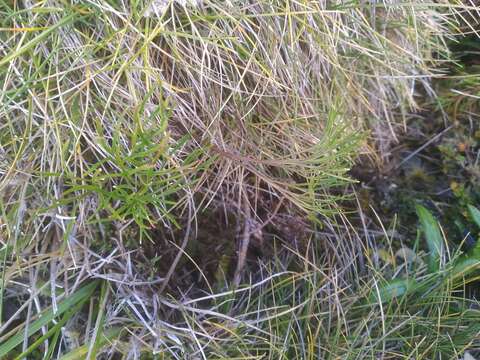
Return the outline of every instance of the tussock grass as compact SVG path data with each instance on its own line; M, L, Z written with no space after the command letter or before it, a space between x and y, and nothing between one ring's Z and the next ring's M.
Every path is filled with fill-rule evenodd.
M2 266L0 348L7 356L37 356L43 352L46 358L95 358L101 349L115 340L113 349L130 358L157 350L172 358L258 357L267 355L273 358L357 357L400 354L405 349L425 356L462 351L461 340L451 340L442 327L450 328L450 307L420 309L408 298L403 306L384 309L379 303L359 305L380 282L381 273L356 274L352 248L361 248L360 241L352 235L331 235L335 239L348 238L355 246L344 242L319 256L327 239L320 236L301 251L289 244L294 254L263 265L249 280L244 270L250 237L262 237L266 225L298 246L298 227L286 226L282 219L292 217L301 227L318 221L319 216L338 214L336 201L344 197L341 186L350 183L347 173L357 154L376 146L385 152L407 110L416 108L416 87L422 87L431 94L430 79L440 73L442 62L448 59L446 42L462 13L460 7L425 2L368 4L354 2L268 1L227 2L207 1L0 1L0 261ZM214 295L214 283L203 299L188 299L199 289L182 289L179 298L169 299L166 291L182 257L193 263L186 246L198 232L196 219L214 207L234 216L240 245L235 280L237 290ZM160 246L153 259L145 256L144 243L166 243L171 236L177 256L162 259ZM425 296L438 296L442 304L458 301L442 286L430 289ZM419 322L432 331L424 341L408 333ZM154 262L167 262L169 270L160 276L153 267ZM459 313L467 323L478 314L460 307ZM362 141L370 129L376 138L373 145ZM427 347L432 338L441 338L440 349ZM289 264L304 264L302 270L287 268ZM344 270L332 260L344 261ZM100 283L83 284L101 278ZM477 331L468 325L469 335Z
M418 8L394 3L379 7L363 8L354 4L339 4L331 7L321 3L257 2L238 4L198 2L196 6L181 6L172 3L158 16L151 13L151 3L93 2L75 4L47 2L3 7L2 97L4 172L3 189L21 184L41 190L40 205L49 209L56 206L61 216L74 216L83 226L104 209L112 220L135 221L138 225L171 224L171 208L181 208L199 192L203 200L194 202L197 209L217 198L240 205L245 194L254 210L269 198L285 198L303 211L329 213L332 197L322 190L346 182L345 174L358 146L358 134L373 117L388 123L393 121L392 109L415 106L413 87L416 81L427 84L435 54L445 54L440 13L426 5Z

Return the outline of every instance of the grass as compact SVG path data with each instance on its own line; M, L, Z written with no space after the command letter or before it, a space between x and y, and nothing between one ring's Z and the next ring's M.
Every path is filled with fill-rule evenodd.
M419 261L379 261L379 248L367 242L378 233L342 211L338 201L353 199L349 170L360 154L385 162L400 130L407 127L407 117L422 104L437 99L444 109L464 103L468 112L475 113L475 79L464 77L457 79L459 91L435 98L433 80L447 72L451 54L448 45L459 31L468 32L476 26L469 14L478 10L474 5L388 2L370 5L355 2L265 1L231 2L201 1L0 1L0 257L2 278L0 289L0 358L92 359L100 357L149 358L450 358L478 349L478 304L462 292L466 283L476 281L477 254L465 254L448 244L426 207L418 210L427 239L426 252L409 248ZM389 249L404 250L383 230L380 243ZM427 99L419 101L421 91Z
M304 267L300 272L289 271L287 262L270 268L267 264L262 270L262 279L240 289L180 302L158 299L160 305L179 313L180 320L172 335L163 339L168 345L162 344L158 347L140 346L145 353L166 352L173 358L182 358L186 353L205 358L378 358L452 358L460 356L466 350L478 350L479 312L477 301L465 297L463 293L468 283L478 281L478 249L468 255L451 254L451 261L432 271L427 270L425 255L420 252L412 259L391 256L393 260L380 267L373 256L366 257L367 269L360 275L350 273L352 268L322 268L319 264L323 259L312 248L308 259L299 254L290 259L302 263ZM440 237L439 227L425 207L418 209L426 239L431 242L442 243L447 240ZM139 342L147 345L150 335L147 331ZM458 265L467 260L472 261L473 267L468 268ZM151 299L145 299L145 306L154 307ZM350 275L357 279L352 283L344 280ZM427 255L436 261L439 257L431 252ZM393 273L392 279L385 277L389 272ZM444 250L441 256L448 256ZM209 303L207 311L205 303Z
M299 271L287 270L288 263L263 266L261 279L252 279L252 283L236 289L182 301L155 296L151 297L133 292L129 297L116 297L109 311L102 311L106 302L106 293L115 291L104 281L102 294L93 301L91 326L95 328L92 337L107 336L103 342L91 342L90 349L113 340L118 351L128 355L131 348L149 358L153 356L181 359L188 355L204 358L375 358L410 358L425 359L458 357L467 350L473 352L479 350L480 312L477 301L465 296L465 292L471 282L478 282L479 255L478 248L467 254L442 252L441 256L449 259L433 270L428 270L426 257L438 261L438 254L418 252L413 258L392 255L391 260L380 265L373 254L364 258L368 265L361 274L355 273L352 266L344 268L325 268L320 265L325 256L316 253L313 244L308 259L298 253L289 260L298 261L305 267ZM440 236L439 226L425 207L418 210L426 240L442 244L447 240ZM91 283L59 303L56 315L60 320L68 305L84 302L99 283ZM23 341L23 332L11 330L12 337L0 346L0 355ZM33 333L53 319L50 309L41 319L31 323L29 332ZM157 316L151 311L163 309L170 321L157 320L154 328L145 325L149 318ZM84 358L88 348L87 344L65 355L65 359ZM62 324L61 320L31 346L35 348L45 338L52 337ZM117 313L116 319L111 317L106 330L97 330L107 312ZM124 315L134 313L137 320L130 316L127 325ZM125 324L124 330L118 329L118 320ZM132 330L137 336L128 340ZM346 281L349 277L355 278L354 282ZM389 244L394 251L394 244Z

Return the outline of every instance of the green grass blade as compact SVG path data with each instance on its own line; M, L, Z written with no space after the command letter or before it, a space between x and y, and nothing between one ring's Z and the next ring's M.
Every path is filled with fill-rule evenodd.
M46 30L36 37L29 41L18 49L12 51L1 59L0 60L0 67L1 67L8 63L13 59L21 55L42 41L52 33L58 29L58 28L63 26L67 24L73 20L75 14L70 14L62 19L54 25L50 27Z
M28 336L30 336L40 330L44 326L51 322L51 321L77 304L90 297L98 285L98 282L93 282L83 287L59 303L56 315L51 308L43 312L39 318L31 324L29 325ZM0 345L0 358L4 358L10 351L23 342L24 338L24 333L20 331L11 338Z
M102 347L100 343L102 338L104 318L105 314L105 310L109 292L108 288L108 284L106 281L102 283L100 298L100 302L98 312L97 319L92 337L90 340L90 346L85 360L95 359L99 349Z
M84 303L88 298L84 298L84 299L68 310L64 315L61 320L57 323L42 336L39 338L28 348L21 354L16 357L15 360L20 360L25 358L42 344L45 340L49 338L53 335L57 336L60 331L62 327L75 313L80 310ZM52 343L49 341L49 346L52 351L55 345L56 341Z

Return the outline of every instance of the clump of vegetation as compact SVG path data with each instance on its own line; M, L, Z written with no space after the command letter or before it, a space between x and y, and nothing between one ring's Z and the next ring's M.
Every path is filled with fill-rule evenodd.
M209 1L47 1L0 2L0 268L0 357L90 359L105 356L193 358L251 357L300 358L387 356L452 356L476 348L476 300L456 295L462 284L475 281L478 251L452 257L447 250L459 246L432 247L432 235L427 234L427 256L414 247L414 259L401 266L387 260L382 268L362 217L363 239L339 206L338 200L351 199L349 170L359 154L386 159L399 127L409 125L409 111L417 109L420 90L429 98L434 92L431 79L449 70L441 67L450 56L447 44L457 24L467 21L463 11L474 7L449 4L439 6L425 2L372 4L272 1L223 2ZM416 184L434 181L415 160L406 181ZM437 246L440 233L426 209L418 211L427 233L433 230ZM466 172L476 165L471 144L465 141ZM443 109L464 103L443 95ZM473 201L457 192L465 210ZM478 215L471 206L468 218L471 225ZM419 339L421 329L431 330L427 338ZM469 111L474 114L474 102L464 102Z
M150 166L157 172L172 172L171 179L162 186L162 193L178 193L173 206L181 208L197 193L203 196L194 206L202 207L217 199L240 205L245 197L253 210L270 198L285 198L300 209L315 213L328 213L332 198L325 190L346 182L345 174L359 145L357 133L372 118L391 118L392 104L414 105L412 86L432 74L433 53L445 54L440 15L428 7L418 10L398 5L363 10L347 4L329 8L325 5L258 2L247 5L198 2L196 6L181 6L173 2L160 13L152 11L153 2L117 3L90 2L71 4L3 5L3 28L14 29L4 37L5 57L1 60L3 91L2 115L6 119L2 133L6 171L2 186L24 185L42 190L41 205L84 220L108 206L113 220L123 219L143 223L148 214L141 214L150 204L155 209L148 221L170 226L169 209L143 202L137 206L124 198L129 194L153 192L136 186L120 194L132 176L128 168ZM138 147L136 142L143 127L157 134L149 140L159 142L161 148L147 150L162 153L158 159L137 159L128 164ZM75 195L73 210L62 205L63 197ZM410 32L412 13L423 36ZM117 190L106 198L99 188L111 190L115 185ZM69 188L72 177L87 183ZM99 174L113 171L118 174L108 179ZM192 156L201 168L192 170ZM175 181L181 172L184 186ZM97 200L83 196L89 191ZM27 175L19 180L18 172Z
M115 344L109 355L122 352L127 356L134 352L153 359L152 354L169 358L187 358L198 356L205 358L268 357L289 359L300 358L372 357L385 356L392 358L409 357L430 359L439 357L454 358L466 352L473 355L480 350L480 313L478 301L466 294L466 288L478 280L480 265L480 247L477 243L471 251L461 254L460 250L449 251L451 242L442 237L440 227L427 209L419 205L417 209L426 246L418 241L416 249L398 248L392 243L386 242L395 254L381 265L374 254L364 257L367 264L364 272L358 274L351 268L328 268L321 265L323 257L315 251L316 244L312 243L307 258L297 253L289 261L300 261L305 267L299 271L290 271L285 268L286 264L264 265L262 279L237 289L181 301L151 296L142 296L136 306L118 297L109 308L105 308L110 287L105 280L98 299L91 302L89 320L93 331L84 344L65 355L64 359L81 359L95 355L104 344ZM92 282L66 297L58 303L56 310L47 309L27 327L20 326L4 336L0 351L0 356L7 354L21 344L26 332L36 340L17 354L18 358L30 354L49 338L49 354L62 335L62 328L77 310L86 303L99 283ZM154 325L146 326L155 316L156 308L162 308L176 320L175 325L158 319ZM480 229L480 210L470 207L472 215ZM129 316L128 331L117 324L125 315ZM42 335L41 328L51 322L55 317L57 321ZM344 280L353 275L353 284ZM73 328L86 319L77 319ZM129 332L135 332L136 337L129 339Z
M415 231L408 225L415 219L414 203L420 199L431 204L436 214L445 224L445 230L450 238L463 239L473 228L473 224L465 209L471 204L478 204L480 200L479 183L480 166L478 155L480 142L477 134L479 130L478 103L475 98L480 88L478 80L478 69L475 64L477 49L475 39L475 33L465 36L460 36L450 43L452 60L448 68L448 75L433 81L433 87L436 94L435 98L425 98L421 106L422 110L409 116L406 123L406 130L398 133L399 145L391 148L388 154L388 161L383 164L380 172L363 162L351 172L362 184L358 189L358 196L363 211L370 216L377 216L369 209L373 200L381 219L388 223L398 216L399 230L404 236L414 238ZM464 32L473 32L479 25L478 17L470 19L468 25L464 25Z

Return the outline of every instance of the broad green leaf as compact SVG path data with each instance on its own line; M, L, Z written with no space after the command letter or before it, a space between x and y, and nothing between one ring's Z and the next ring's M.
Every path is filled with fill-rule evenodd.
M471 205L468 205L468 208L471 216L474 222L480 227L480 210L479 210L475 207Z
M44 326L51 322L51 321L67 311L77 304L88 299L92 294L99 283L95 281L83 287L59 303L55 314L51 308L41 313L37 320L29 324L27 335L30 336L34 334ZM18 333L0 345L0 359L3 359L10 351L23 342L25 336L24 331L19 331Z
M480 260L473 257L461 257L455 264L453 268L449 277L449 280L453 280L461 277L465 277L470 274L474 271L480 269ZM473 279L469 280L473 282ZM468 280L467 278L467 282L469 282Z
M441 258L444 252L444 243L443 238L441 234L440 228L437 222L431 213L424 207L420 205L416 205L416 209L421 225L421 227L425 235L427 246L429 251L429 255L428 268L431 273L437 272L440 268L440 264Z
M391 301L392 299L404 296L417 290L418 284L415 280L411 279L395 279L380 287L378 291L373 291L370 297L370 302L375 302L379 301L383 303Z

